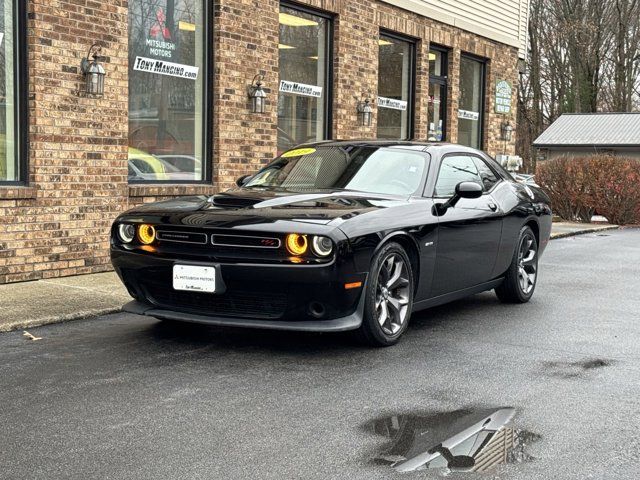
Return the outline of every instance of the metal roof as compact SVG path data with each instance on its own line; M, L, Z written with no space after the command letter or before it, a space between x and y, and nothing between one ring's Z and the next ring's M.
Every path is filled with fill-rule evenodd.
M532 144L537 147L564 146L588 147L597 146L605 147L626 146L640 146L640 112L635 113L599 113L577 114L563 114L540 135Z

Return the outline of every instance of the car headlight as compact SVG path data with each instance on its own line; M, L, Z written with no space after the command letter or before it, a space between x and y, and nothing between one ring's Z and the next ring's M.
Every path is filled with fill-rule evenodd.
M118 232L118 236L121 242L126 243L131 243L135 236L136 230L134 224L119 224L117 232Z
M293 255L298 256L302 255L307 252L308 248L308 243L307 236L299 234L293 233L286 236L286 247L289 252Z
M142 224L138 226L138 238L143 245L148 245L154 242L156 237L156 233L155 228L151 225L146 224Z
M326 257L330 255L333 251L333 243L330 238L322 236L313 236L311 247L314 254L320 257Z

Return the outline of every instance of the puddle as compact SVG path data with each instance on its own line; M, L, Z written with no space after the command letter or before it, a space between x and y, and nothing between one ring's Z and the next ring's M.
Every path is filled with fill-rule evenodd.
M375 457L375 463L388 465L400 472L407 472L419 470L436 469L446 472L487 472L504 463L521 463L533 459L525 450L528 445L538 440L540 436L530 432L514 428L510 423L516 413L512 407L498 409L465 410L419 415L398 415L377 419L365 425L367 431L389 438L391 443Z
M549 361L544 363L545 366L549 374L563 378L575 378L580 377L592 370L610 366L615 363L611 360L596 358L573 362Z

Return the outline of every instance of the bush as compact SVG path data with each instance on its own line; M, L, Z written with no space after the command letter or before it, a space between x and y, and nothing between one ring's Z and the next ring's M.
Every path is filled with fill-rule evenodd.
M606 216L610 223L621 225L640 223L640 161L635 159L605 155L596 155L584 157L563 157L538 164L536 175L537 182L550 196L554 213L565 220L583 222L589 222L594 214Z

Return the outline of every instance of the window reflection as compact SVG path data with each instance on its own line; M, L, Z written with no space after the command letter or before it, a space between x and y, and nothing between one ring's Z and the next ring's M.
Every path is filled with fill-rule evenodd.
M327 80L329 67L328 36L330 21L323 17L281 6L279 17L279 55L280 83L278 102L278 152L280 153L298 144L327 138Z
M429 52L429 84L428 117L429 124L428 133L428 141L444 141L446 137L446 113L447 101L446 97L447 83L447 53L443 50L432 48Z
M16 50L14 41L15 37L14 21L16 6L13 0L0 0L0 182L14 182L20 180L18 161L16 114L17 102L15 96L15 58Z
M205 79L204 8L202 0L129 0L129 181L199 181L204 179L203 157L204 137L204 113L203 96Z
M458 115L458 143L464 145L479 149L482 148L483 98L484 92L484 62L462 55L460 67L460 95Z
M381 34L379 42L378 93L378 109L377 134L378 138L397 139L409 139L411 135L411 109L413 57L414 47L413 43Z

